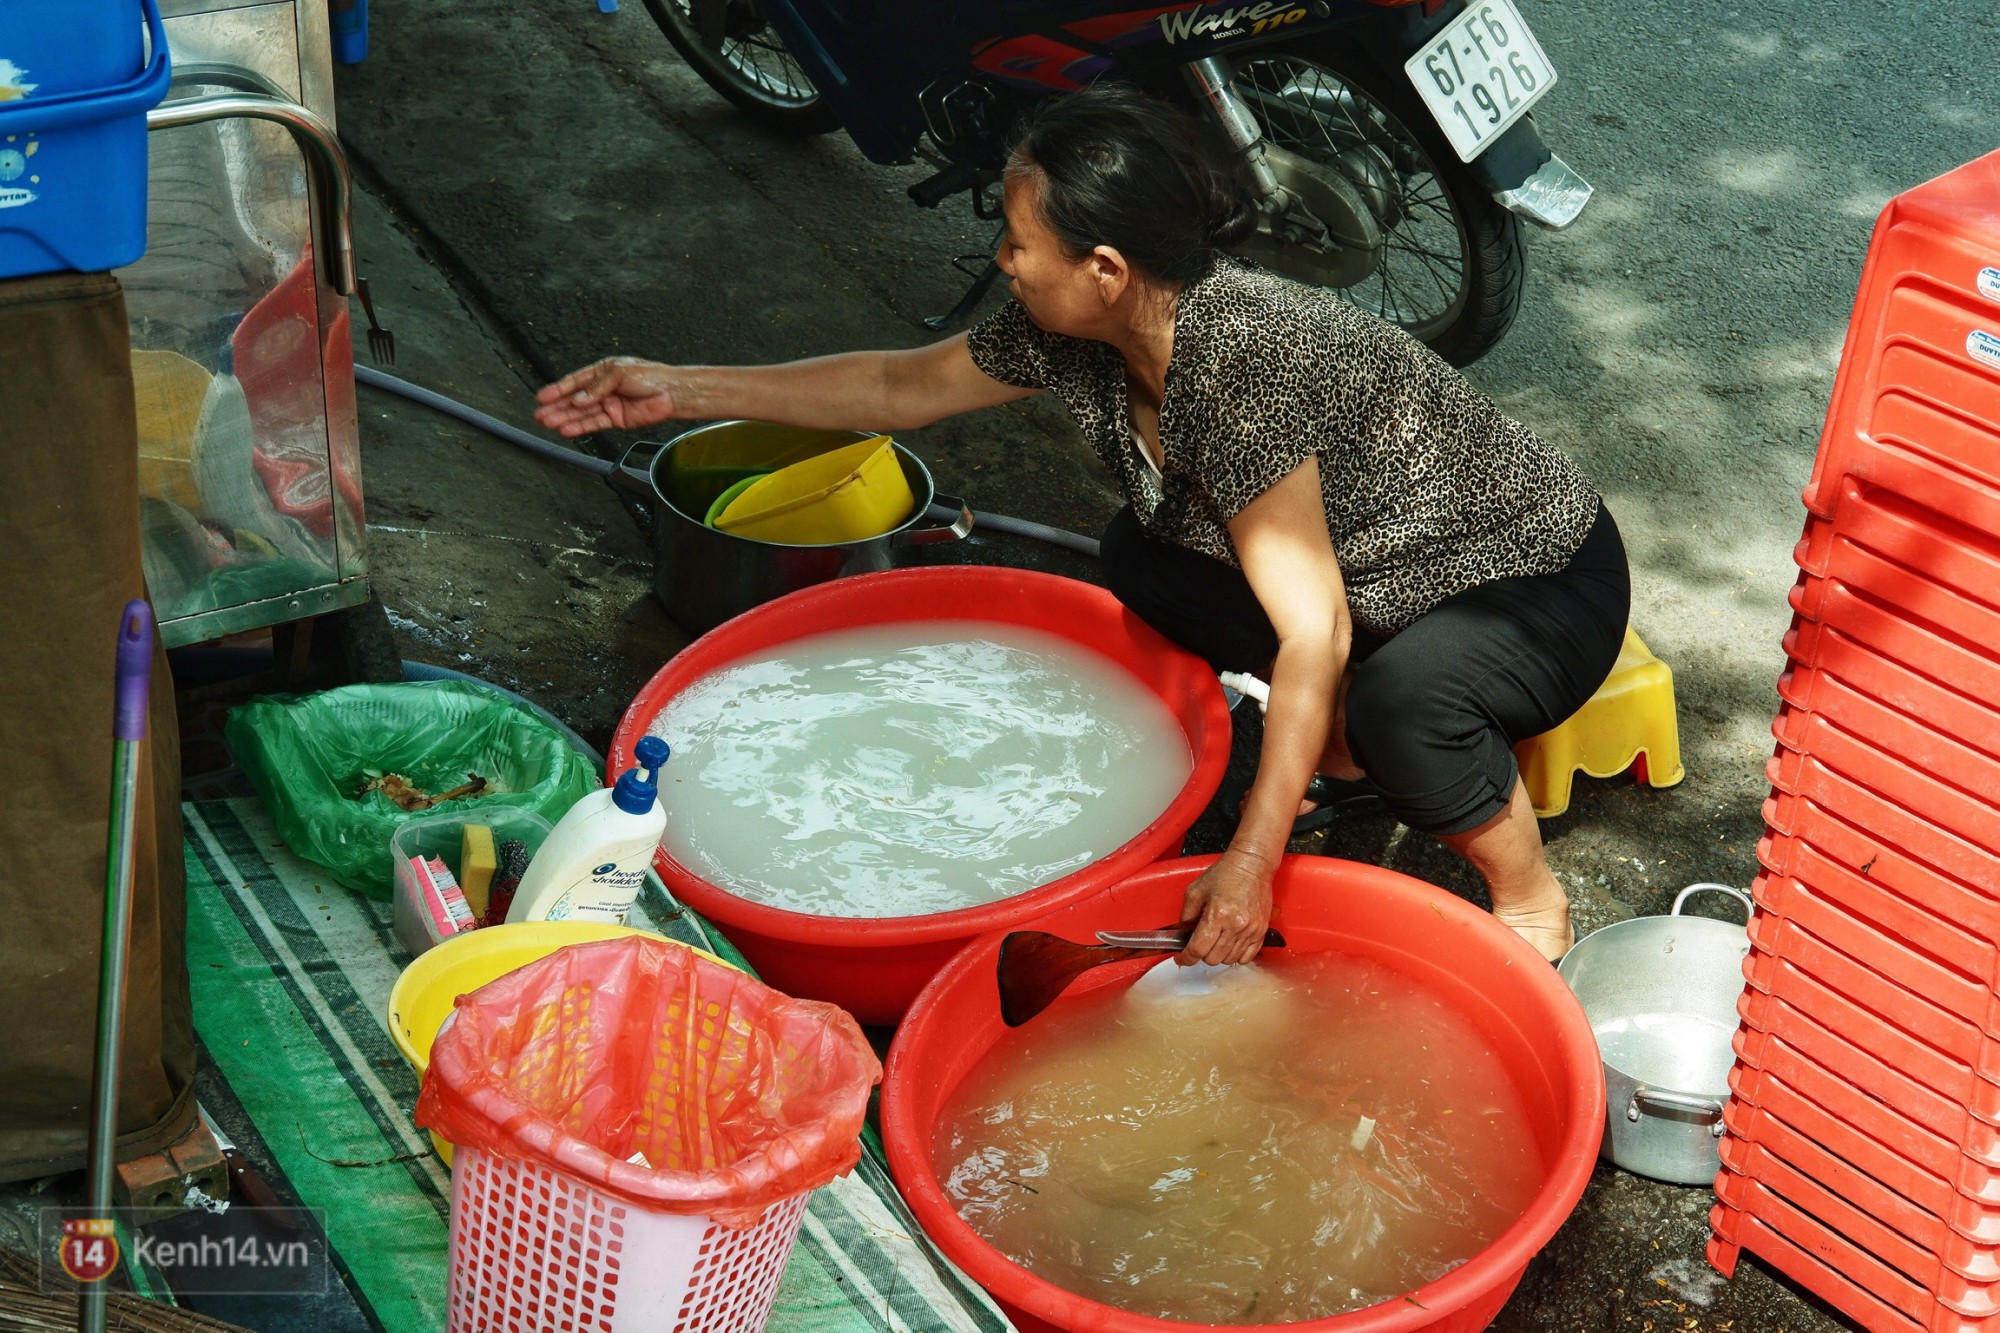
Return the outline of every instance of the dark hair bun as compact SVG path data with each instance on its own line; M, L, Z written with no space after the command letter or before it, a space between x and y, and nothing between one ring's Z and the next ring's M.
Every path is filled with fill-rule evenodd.
M1231 179L1228 183L1227 198L1218 202L1218 206L1212 215L1215 219L1209 234L1211 246L1226 248L1249 236L1255 229L1259 215L1248 191Z
M1234 156L1209 127L1188 113L1126 85L1101 84L1044 104L1025 124L1015 146L1009 171L1034 171L1041 179L1040 202L1044 220L1068 252L1081 255L1100 245L1110 246L1158 281L1179 287L1207 275L1217 250L1249 234L1257 218Z

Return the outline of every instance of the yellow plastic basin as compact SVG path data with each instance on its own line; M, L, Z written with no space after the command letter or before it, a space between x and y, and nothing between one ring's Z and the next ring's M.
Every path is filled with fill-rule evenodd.
M194 512L202 509L192 461L198 424L213 376L206 369L179 353L163 350L134 349L131 355L137 421L140 493L170 501Z
M877 436L784 467L751 483L711 521L716 529L738 536L787 545L824 545L866 540L886 533L907 519L915 501L889 436Z
M566 946L650 933L633 927L580 921L514 923L482 928L444 940L414 960L401 974L391 992L388 1008L388 1029L395 1046L421 1078L428 1066L429 1050L440 1028L455 1008L455 999ZM452 1147L434 1134L430 1138L441 1160L450 1164ZM733 966L702 949L693 951L725 966Z

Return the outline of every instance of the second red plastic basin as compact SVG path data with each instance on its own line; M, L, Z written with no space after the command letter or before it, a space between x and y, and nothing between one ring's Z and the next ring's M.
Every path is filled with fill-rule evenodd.
M1291 1333L1470 1333L1486 1328L1516 1286L1526 1266L1573 1210L1596 1162L1604 1121L1604 1080L1597 1044L1581 1007L1553 968L1519 937L1461 898L1398 872L1331 858L1288 855L1277 872L1275 924L1293 952L1337 951L1367 957L1425 983L1484 1035L1519 1091L1545 1165L1544 1182L1521 1216L1490 1244L1451 1272L1407 1296L1339 1316L1279 1326ZM896 1035L883 1081L882 1132L895 1181L924 1230L954 1262L998 1299L1023 1333L1054 1329L1114 1333L1174 1333L1193 1325L1121 1311L1052 1285L1010 1261L963 1222L939 1183L930 1156L932 1129L952 1093L1003 1033L995 973L1002 932L969 944L924 990ZM1216 859L1206 857L1160 862L1104 893L1028 923L1084 943L1099 929L1127 929L1175 917L1187 885ZM1150 961L1097 968L1078 987L1127 983Z

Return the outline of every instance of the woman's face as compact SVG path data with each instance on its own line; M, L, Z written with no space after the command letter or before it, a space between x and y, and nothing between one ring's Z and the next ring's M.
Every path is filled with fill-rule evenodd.
M1004 210L1007 226L996 258L1001 270L1010 277L1012 293L1036 325L1048 331L1087 338L1099 333L1107 315L1096 254L1072 258L1042 219L1039 203L1041 176L1033 170L1009 173L1004 184Z

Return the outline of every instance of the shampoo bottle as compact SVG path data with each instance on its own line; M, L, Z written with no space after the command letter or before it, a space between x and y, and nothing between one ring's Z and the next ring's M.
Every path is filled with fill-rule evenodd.
M622 924L634 903L665 829L666 815L659 799L658 772L670 754L666 742L649 735L634 747L638 766L623 773L614 786L586 794L563 817L530 862L506 915L507 922L576 919Z

